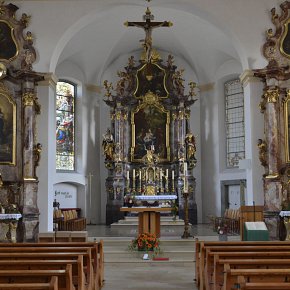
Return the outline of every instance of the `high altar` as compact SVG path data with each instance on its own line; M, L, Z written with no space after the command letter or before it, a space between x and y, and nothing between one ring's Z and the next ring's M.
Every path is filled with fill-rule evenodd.
M124 203L124 197L128 195L143 196L176 195L180 218L184 218L184 202L183 193L188 192L188 211L189 223L197 224L197 211L195 197L195 179L193 175L193 170L196 164L195 154L196 150L194 134L190 130L189 121L191 112L190 108L195 102L195 83L189 82L189 92L185 94L185 89L182 69L177 69L172 55L168 55L167 60L163 61L158 53L152 46L152 29L159 27L169 27L173 24L167 21L159 22L153 22L153 15L148 7L144 16L144 22L126 22L125 25L144 29L145 37L143 45L144 49L141 59L137 61L132 57L128 58L128 63L123 71L118 71L119 80L115 86L108 81L104 82L106 103L111 109L111 126L103 136L103 146L105 158L105 164L108 171L108 176L106 180L107 202L106 209L106 224L108 225L123 218L124 214L120 209Z

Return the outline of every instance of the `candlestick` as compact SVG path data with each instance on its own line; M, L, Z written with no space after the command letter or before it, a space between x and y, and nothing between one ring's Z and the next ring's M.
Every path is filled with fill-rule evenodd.
M133 169L133 180L135 180L135 169Z
M168 177L168 169L166 169L166 177Z
M174 180L174 171L172 169L172 180Z
M129 171L127 171L127 180L129 180Z

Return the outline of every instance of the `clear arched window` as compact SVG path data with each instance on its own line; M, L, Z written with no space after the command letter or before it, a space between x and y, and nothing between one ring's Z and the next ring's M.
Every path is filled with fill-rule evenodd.
M75 117L75 105L76 85L72 83L65 81L58 81L56 89L56 170L75 171L75 144L74 140L75 134L75 125L74 121Z

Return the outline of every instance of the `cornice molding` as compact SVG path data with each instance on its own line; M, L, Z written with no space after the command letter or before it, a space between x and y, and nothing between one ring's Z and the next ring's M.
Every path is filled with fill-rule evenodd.
M41 86L49 86L53 88L54 89L55 89L58 81L58 79L55 74L51 73L44 73L43 76L44 76L44 80L39 82L38 85Z
M215 83L214 82L212 83L202 84L196 87L198 88L200 93L201 93L213 90L214 88Z
M245 70L240 76L240 80L244 88L245 87L250 83L259 82L261 82L261 79L257 77L254 76L254 72L251 70Z
M102 87L92 84L86 84L86 90L92 92L100 94L102 90Z

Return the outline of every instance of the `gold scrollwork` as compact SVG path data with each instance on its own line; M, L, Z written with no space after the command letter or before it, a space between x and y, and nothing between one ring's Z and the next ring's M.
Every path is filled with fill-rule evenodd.
M23 98L22 96L24 106L34 106L35 108L35 112L38 114L40 114L40 103L39 105L38 100L35 93L33 92L27 92L23 94Z
M185 117L185 112L181 110L180 110L178 114L178 118L179 120L183 120Z
M277 89L270 89L265 93L264 97L265 95L265 100L269 103L277 103L277 102L279 98L279 90Z

